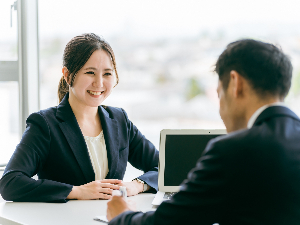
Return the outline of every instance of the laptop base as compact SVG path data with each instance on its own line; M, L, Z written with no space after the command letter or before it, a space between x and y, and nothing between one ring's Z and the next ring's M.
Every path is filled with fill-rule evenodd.
M152 205L156 206L160 205L163 201L170 200L174 194L178 193L176 192L164 192L158 191L156 195L155 196L154 200L152 201Z

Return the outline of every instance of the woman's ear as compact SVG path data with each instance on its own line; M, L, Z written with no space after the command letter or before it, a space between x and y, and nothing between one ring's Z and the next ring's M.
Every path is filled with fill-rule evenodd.
M65 80L68 85L69 83L69 72L67 68L65 67L63 67L62 70L63 75Z

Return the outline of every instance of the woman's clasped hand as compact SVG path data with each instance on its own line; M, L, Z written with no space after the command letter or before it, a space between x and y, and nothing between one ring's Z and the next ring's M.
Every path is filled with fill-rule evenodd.
M104 179L102 180L97 180L83 185L77 186L73 186L72 190L68 196L67 199L89 200L94 199L110 199L112 195L113 190L119 190L120 186L125 186L127 190L127 194L128 196L132 196L137 194L143 191L143 188L141 184L135 181L127 182L123 182L122 180L114 179Z

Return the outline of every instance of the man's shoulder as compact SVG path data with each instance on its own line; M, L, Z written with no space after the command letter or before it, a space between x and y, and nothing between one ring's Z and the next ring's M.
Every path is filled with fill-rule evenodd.
M217 145L221 145L225 146L230 145L242 144L246 142L250 139L253 138L253 135L259 136L260 135L255 132L251 132L253 131L249 129L244 129L240 130L229 133L228 134L219 136L211 141L211 144Z
M214 149L218 152L227 156L236 157L240 156L245 158L246 154L249 158L258 156L261 157L263 155L268 156L271 150L273 153L277 152L288 151L291 145L300 144L300 140L295 137L300 135L300 133L285 121L282 116L271 120L267 120L262 123L255 125L249 129L245 129L229 133L229 134L221 136L212 140L207 148L207 152ZM291 135L287 136L288 132Z
M223 135L216 138L215 138L209 142L206 153L208 153L212 150L215 150L221 154L226 156L241 155L246 154L247 151L252 151L252 148L256 148L263 140L263 135L261 131L259 129L255 128L250 128L252 129L244 129L229 133L230 134Z

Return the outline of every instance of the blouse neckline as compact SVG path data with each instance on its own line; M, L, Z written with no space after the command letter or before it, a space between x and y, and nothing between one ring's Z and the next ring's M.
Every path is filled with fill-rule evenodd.
M103 130L102 130L99 135L95 136L97 137L84 136L85 139L93 141L96 140L100 139L103 135Z

